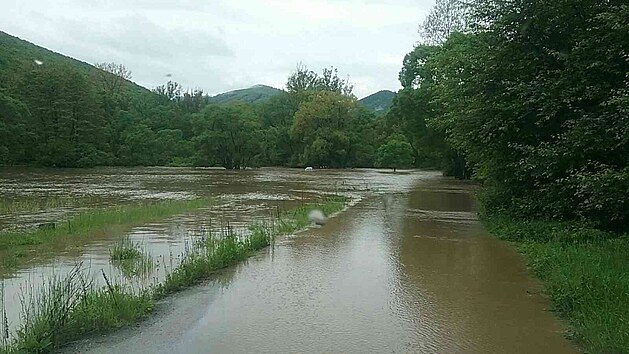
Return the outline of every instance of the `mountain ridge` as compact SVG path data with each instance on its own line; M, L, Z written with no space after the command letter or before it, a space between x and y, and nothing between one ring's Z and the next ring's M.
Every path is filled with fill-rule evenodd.
M369 110L377 114L384 114L388 111L392 104L393 98L395 96L395 92L388 90L381 90L358 100L359 103Z

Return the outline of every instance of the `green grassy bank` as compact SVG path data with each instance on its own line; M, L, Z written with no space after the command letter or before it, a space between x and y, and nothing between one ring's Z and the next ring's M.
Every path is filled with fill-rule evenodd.
M528 265L536 277L543 281L554 311L570 325L568 336L588 353L629 353L629 235L617 235L575 224L552 222L515 220L502 216L482 217L491 233L502 239L512 241L524 256Z
M26 311L24 321L11 341L0 335L0 353L49 353L71 342L89 335L106 332L136 322L151 313L157 300L169 294L197 284L210 277L214 272L242 261L272 243L275 237L302 229L309 224L307 215L311 209L318 208L329 214L341 210L345 204L345 198L334 198L325 201L282 212L266 222L251 225L248 233L236 234L231 229L218 234L208 234L198 240L185 255L181 263L167 275L166 280L154 287L133 291L112 284L105 278L107 286L100 288L96 287L84 276L80 266L63 278L51 279L34 297L30 297L25 307ZM123 243L111 252L112 259L117 257L124 260L133 258L127 250L136 246ZM3 322L0 310L0 330Z
M110 234L123 231L133 226L149 222L196 209L210 204L209 199L196 199L194 200L180 200L147 202L113 207L88 210L80 213L63 222L57 224L53 227L16 232L0 232L0 275L5 274L32 260L44 254L54 255L55 251L69 247L82 245L91 237Z

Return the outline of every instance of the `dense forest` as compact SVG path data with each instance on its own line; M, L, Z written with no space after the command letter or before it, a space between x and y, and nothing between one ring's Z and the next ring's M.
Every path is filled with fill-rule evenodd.
M416 130L406 138L416 146L430 146L435 133L443 134L455 162L453 172L462 177L472 176L485 183L484 204L489 210L503 211L522 216L582 220L607 229L627 230L629 226L629 44L625 35L629 32L629 5L624 1L541 1L474 1L470 4L449 0L440 0L420 30L423 40L405 58L399 79L404 88L397 94L391 113L418 127L427 127L426 133L415 134Z
M301 65L288 78L285 91L262 86L211 97L198 90L186 90L174 81L148 91L131 83L131 74L123 65L112 63L98 64L94 67L50 52L3 33L0 37L0 78L0 165L33 165L57 167L82 167L102 165L120 165L221 166L232 169L261 166L371 167L380 161L391 167L409 167L419 162L418 155L406 150L401 159L377 159L378 150L394 132L384 119L379 118L357 101L350 83L340 77L335 69L325 69L320 75Z

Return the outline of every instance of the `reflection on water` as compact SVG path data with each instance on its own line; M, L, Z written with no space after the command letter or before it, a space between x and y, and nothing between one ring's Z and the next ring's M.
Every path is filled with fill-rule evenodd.
M518 256L507 244L488 237L475 218L471 185L442 178L433 173L416 173L403 177L386 175L377 192L363 193L361 201L323 226L278 240L275 245L246 262L219 275L211 282L173 299L157 317L135 329L109 337L79 343L72 350L87 352L171 353L246 352L271 353L305 352L380 353L574 353L575 349L561 334L562 328L548 311L544 299L526 291L537 285L530 281ZM342 172L352 177L355 172Z

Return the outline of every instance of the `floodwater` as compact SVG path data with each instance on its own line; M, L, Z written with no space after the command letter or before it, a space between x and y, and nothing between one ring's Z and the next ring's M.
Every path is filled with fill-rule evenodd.
M118 191L112 203L124 202L137 196L184 194L215 196L225 201L220 208L172 218L159 223L129 230L132 236L145 242L154 256L179 247L197 227L206 227L212 217L228 217L234 222L247 223L283 203L297 203L322 193L344 193L354 198L354 205L330 220L326 225L281 238L274 245L245 262L222 272L205 284L172 297L159 305L156 315L138 326L73 344L67 352L116 353L275 353L302 352L385 353L573 353L577 350L561 335L564 329L548 310L548 303L539 293L539 285L530 280L521 259L509 245L488 236L476 219L473 196L474 184L439 177L439 173L419 171L395 174L372 170L318 171L309 172L277 169L235 172L185 169L111 170L110 184L99 189L98 177L67 176L84 194L97 189L108 200L107 188ZM56 258L53 262L23 270L5 281L5 289L11 289L35 274L48 274L46 269L59 269L78 258L89 261L92 268L112 268L107 264L108 248L113 240L101 239L81 247L79 253ZM5 226L16 219L6 217ZM25 181L35 190L38 184Z

